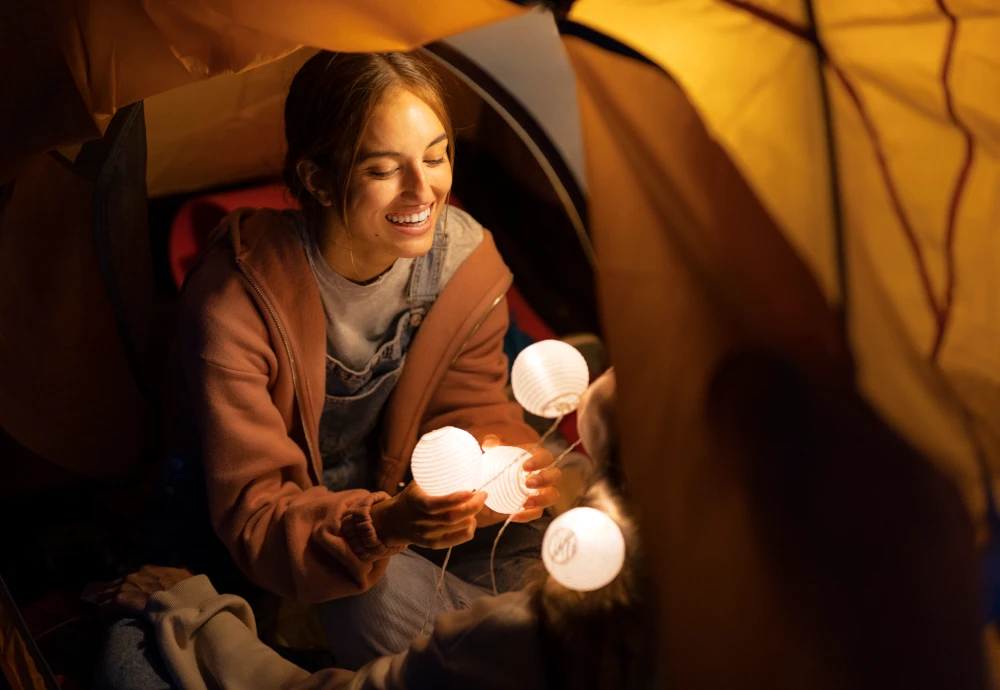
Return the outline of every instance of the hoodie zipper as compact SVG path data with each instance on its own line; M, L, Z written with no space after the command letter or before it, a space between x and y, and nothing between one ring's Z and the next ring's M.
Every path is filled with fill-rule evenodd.
M506 284L503 289L473 327L451 361L452 366L455 363L468 345L473 336L484 323L486 319L505 297L513 283L513 275L509 275Z
M317 457L312 444L310 432L306 424L303 412L303 400L299 388L294 359L286 333L272 305L257 283L252 277L241 259L235 259L244 277L250 284L261 300L276 325L286 353L291 372L293 391L299 402L298 406L300 421L303 427L305 439L310 456L310 465L316 475L315 462ZM318 477L314 477L314 481L318 481Z

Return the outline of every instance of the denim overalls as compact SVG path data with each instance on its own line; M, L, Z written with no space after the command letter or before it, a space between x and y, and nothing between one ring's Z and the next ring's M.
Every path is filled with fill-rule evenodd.
M352 370L327 352L326 359L326 394L319 427L319 448L323 463L322 483L334 491L356 488L374 489L376 469L380 458L378 426L382 411L400 376L410 344L425 315L437 297L440 289L440 278L449 238L442 230L443 222L435 230L431 251L414 261L406 296L410 306L396 317L383 342L367 365L360 371Z

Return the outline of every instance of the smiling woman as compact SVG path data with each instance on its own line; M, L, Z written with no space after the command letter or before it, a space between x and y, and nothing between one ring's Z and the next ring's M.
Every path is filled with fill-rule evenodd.
M441 85L429 66L412 56L403 54L333 54L322 52L306 62L293 80L285 106L286 138L289 143L284 176L317 235L323 257L335 271L361 283L387 270L398 257L414 258L430 251L434 228L445 206L451 188L454 151L452 123L444 104Z
M403 53L336 54L321 51L304 63L291 83L285 107L286 181L302 210L240 209L226 219L183 286L178 329L182 418L176 461L202 467L212 525L241 570L256 584L285 597L319 604L327 639L339 666L358 667L378 654L401 652L419 631L431 601L434 614L466 606L491 592L472 581L488 577L489 547L504 516L485 508L485 493L466 491L431 497L410 481L409 461L419 435L448 425L464 428L481 444L487 436L506 445L536 444L538 437L506 395L507 367L502 344L509 323L505 295L513 280L488 232L464 211L448 207L454 159L453 131L437 76L420 58ZM540 558L540 532L526 524L509 529L495 569L501 590L512 589ZM533 521L558 500L559 469L549 467L516 523ZM439 572L429 551L456 546L444 598L433 597ZM527 471L548 468L553 456L539 447L524 463ZM108 658L127 657L129 642L119 642Z

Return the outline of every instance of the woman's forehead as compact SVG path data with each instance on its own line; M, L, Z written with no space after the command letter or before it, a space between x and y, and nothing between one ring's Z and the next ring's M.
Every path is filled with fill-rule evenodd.
M445 132L445 128L432 107L417 95L406 89L397 88L386 94L374 111L362 140L362 149L372 152L392 152L405 153L409 150L418 150L422 152Z

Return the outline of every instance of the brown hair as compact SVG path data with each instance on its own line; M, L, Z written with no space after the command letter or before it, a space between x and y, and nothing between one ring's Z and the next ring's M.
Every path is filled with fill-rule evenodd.
M284 168L284 180L309 220L314 221L320 214L322 206L305 186L297 171L298 164L306 159L314 162L326 175L334 210L346 221L352 168L356 162L365 130L376 108L386 94L394 88L406 88L427 103L443 125L448 138L448 158L454 164L454 141L452 124L445 103L442 82L426 62L412 53L336 53L320 51L303 65L292 80L286 100L284 114L287 150Z

